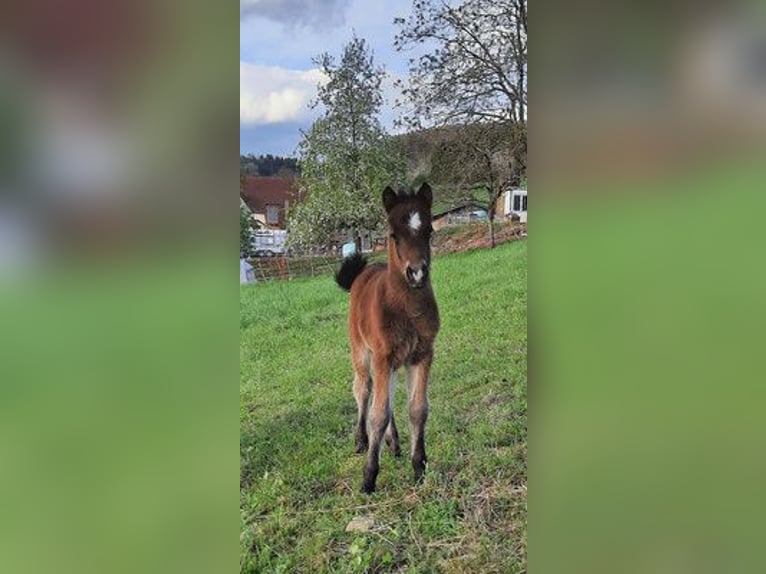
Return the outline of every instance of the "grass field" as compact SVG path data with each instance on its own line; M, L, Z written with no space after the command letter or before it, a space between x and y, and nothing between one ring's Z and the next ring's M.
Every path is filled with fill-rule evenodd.
M328 277L242 286L240 308L240 507L241 511L240 568L243 572L517 572L526 571L527 341L527 308L526 241L516 241L491 249L438 257L434 262L433 281L442 319L429 392L430 414L425 436L429 460L425 484L414 488L408 455L395 459L384 449L376 493L370 496L359 494L363 457L353 453L353 432L356 414L346 334L347 295ZM408 445L405 387L401 372L395 406L402 446ZM363 515L374 516L375 524L367 533L345 533L345 527L352 518Z

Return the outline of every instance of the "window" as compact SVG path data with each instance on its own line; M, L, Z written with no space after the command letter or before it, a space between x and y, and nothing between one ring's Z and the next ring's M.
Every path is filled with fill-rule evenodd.
M523 200L522 211L527 211L527 195L523 196Z
M266 205L266 224L279 224L279 206L275 205Z
M516 212L520 211L520 207L521 197L520 195L514 195L513 198L513 211L517 211Z

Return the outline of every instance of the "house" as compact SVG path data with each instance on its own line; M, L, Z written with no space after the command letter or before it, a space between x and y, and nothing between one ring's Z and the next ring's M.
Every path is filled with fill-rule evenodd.
M497 208L499 213L506 217L511 217L518 216L520 222L527 223L527 189L523 189L513 188L505 191L499 198Z
M475 202L465 202L445 211L442 211L432 216L432 225L434 230L438 230L448 225L453 224L467 223L477 221L486 220L487 216L487 211L485 207Z
M298 194L295 188L295 179L290 177L276 177L248 176L242 180L240 192L241 198L252 212L253 216L265 229L285 229L286 211L298 199Z

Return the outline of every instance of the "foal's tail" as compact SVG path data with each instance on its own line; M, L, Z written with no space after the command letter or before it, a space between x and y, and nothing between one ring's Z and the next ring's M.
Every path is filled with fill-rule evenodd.
M354 281L363 271L367 263L366 259L360 253L356 253L346 258L345 258L340 268L335 275L335 281L341 288L349 292Z

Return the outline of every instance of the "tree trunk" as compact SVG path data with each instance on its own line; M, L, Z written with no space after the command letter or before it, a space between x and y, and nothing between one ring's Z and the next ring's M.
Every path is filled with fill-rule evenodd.
M493 185L490 189L490 200L487 209L488 224L490 240L490 248L495 248L495 231L494 220L495 218L498 199L502 193L499 181L496 189ZM496 178L492 177L493 181Z
M359 231L355 231L354 234L354 241L356 248L356 252L360 254L361 254L362 248L361 239L361 235Z

